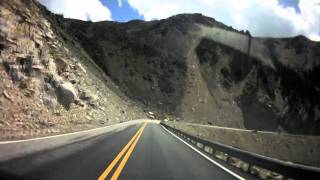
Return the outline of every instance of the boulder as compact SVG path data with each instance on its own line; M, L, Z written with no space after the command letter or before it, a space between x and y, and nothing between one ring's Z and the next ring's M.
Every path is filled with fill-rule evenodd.
M90 92L86 91L82 91L84 90L80 91L79 96L80 99L84 101L86 101L87 104L93 108L97 108L98 107L98 103L99 97Z
M62 58L56 58L55 61L58 74L60 74L68 70L68 64L66 60Z
M57 95L59 103L65 107L67 109L69 109L71 104L77 99L77 95L76 91L72 85L72 84L68 82L64 82L60 84L59 84L57 88Z
M24 77L24 76L20 71L19 67L15 63L6 61L4 61L3 64L5 68L6 71L11 78L13 82L21 81Z
M56 108L58 104L57 105L57 100L54 98L47 96L45 97L43 97L42 100L43 104L50 110L54 111Z

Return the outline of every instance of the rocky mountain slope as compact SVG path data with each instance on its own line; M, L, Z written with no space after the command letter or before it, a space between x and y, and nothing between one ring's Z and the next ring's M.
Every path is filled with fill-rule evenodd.
M164 20L147 22L141 21L132 21L127 23L105 22L92 23L75 20L65 20L62 26L64 30L76 38L94 61L101 66L108 76L114 80L128 96L136 101L143 102L146 107L158 112L162 118L178 117L184 121L223 126L261 130L286 131L291 133L314 134L319 134L320 130L319 97L319 80L320 46L319 42L313 42L302 36L280 39L251 37L249 32L239 32L212 19L198 14L182 14Z
M95 65L87 54L77 44L63 36L62 32L56 24L56 17L39 4L31 0L17 0L13 1L0 1L0 94L0 139L18 138L19 139L34 136L40 136L55 133L60 133L92 128L128 120L145 117L143 111L132 101L124 96L114 83Z
M30 0L1 3L1 42L2 79L7 83L0 86L3 93L1 104L3 119L9 117L13 120L3 120L2 128L11 128L16 120L8 113L21 112L19 108L38 102L41 107L33 108L47 113L49 117L56 119L52 125L58 129L71 121L75 124L81 123L83 117L87 117L88 112L95 112L83 123L89 125L112 119L131 119L144 116L142 110L155 112L159 119L172 119L203 124L260 130L279 131L301 134L320 134L320 78L320 43L311 41L303 36L281 39L252 37L249 32L240 32L213 19L199 14L183 14L160 20L147 22L136 20L125 23L111 22L87 22L69 19L65 19L61 16L52 14L39 4ZM12 103L10 112L3 109ZM10 101L6 95L20 99ZM44 115L37 115L38 119L43 119ZM37 124L34 120L30 120L30 124ZM56 114L56 106L60 112ZM26 124L24 119L21 124ZM20 28L15 28L18 24Z

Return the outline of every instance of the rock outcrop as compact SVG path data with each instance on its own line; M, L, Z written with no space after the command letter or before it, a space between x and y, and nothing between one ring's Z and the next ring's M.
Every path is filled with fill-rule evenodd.
M71 83L67 82L66 82L59 84L57 88L57 96L60 103L61 104L66 108L69 109L72 102L73 103L77 98L77 94Z
M55 15L48 11L41 5L33 0L17 0L13 1L0 1L0 113L0 139L16 138L20 139L35 136L41 136L53 133L60 133L92 128L127 120L146 117L140 107L121 93L113 82L97 67L86 53L82 51L73 38L64 32L59 25L63 20L62 16ZM94 92L96 99L91 101L81 100L77 95L84 91ZM126 108L126 114L121 113Z

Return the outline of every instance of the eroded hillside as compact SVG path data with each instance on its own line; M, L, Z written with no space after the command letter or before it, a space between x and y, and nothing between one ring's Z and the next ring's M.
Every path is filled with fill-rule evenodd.
M0 46L1 50L0 67L0 139L21 138L86 129L138 118L144 118L144 112L133 102L124 96L107 76L95 65L87 54L68 36L59 29L59 17L52 14L39 4L31 0L17 0L13 1L0 1Z
M319 134L320 126L320 86L319 73L320 46L319 42L313 42L302 36L280 39L251 37L249 32L240 32L213 19L197 14L183 14L160 20L147 22L136 20L125 23L111 22L86 22L78 20L66 19L61 16L52 14L39 4L31 0L26 1L19 0L1 3L1 44L1 80L0 89L2 93L0 97L1 130L10 135L14 132L24 133L29 132L62 132L99 126L103 124L144 117L143 110L155 112L158 118L176 120L221 126L274 131L282 131L301 134Z
M97 64L101 65L108 76L114 80L128 96L136 101L144 103L145 107L157 112L160 118L169 118L176 117L184 121L222 126L275 131L285 131L293 133L318 134L320 126L319 102L319 73L320 45L302 36L284 39L260 38L251 37L249 32L239 32L212 19L198 14L182 14L164 20L147 22L141 21L131 21L127 23L105 22L92 23L75 20L64 20L63 28L80 42L82 46Z

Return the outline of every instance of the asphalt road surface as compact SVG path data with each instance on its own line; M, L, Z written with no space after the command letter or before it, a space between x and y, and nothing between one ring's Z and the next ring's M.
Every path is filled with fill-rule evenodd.
M149 179L154 180L161 179L204 180L215 179L219 180L240 179L254 179L254 178L217 160L209 160L173 135L159 124L150 122L139 122L139 123L105 133L101 135L63 146L6 161L0 163L0 179L28 179L61 180L65 179L70 180L75 179L79 180L110 179L140 179Z

